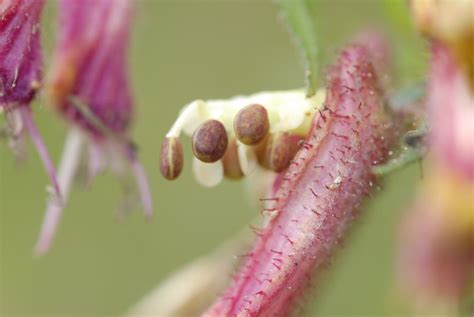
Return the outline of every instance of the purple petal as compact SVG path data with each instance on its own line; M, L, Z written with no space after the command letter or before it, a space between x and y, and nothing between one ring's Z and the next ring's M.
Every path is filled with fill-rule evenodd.
M42 56L40 42L39 20L44 1L42 0L5 0L0 5L0 107L5 107L9 105L26 105L32 100L36 92L39 87L42 75Z
M70 97L77 97L88 109L108 130L119 135L125 133L131 119L133 107L127 72L127 55L129 40L129 32L133 10L131 0L61 0L59 4L60 24L55 60L49 88L50 95L53 101L64 115L87 131L96 136L103 137L103 133L72 103Z

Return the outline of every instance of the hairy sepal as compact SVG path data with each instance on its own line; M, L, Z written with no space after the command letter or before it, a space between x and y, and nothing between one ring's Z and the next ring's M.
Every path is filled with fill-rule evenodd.
M204 315L210 316L285 316L289 314L314 273L318 271L334 251L356 216L358 208L373 186L371 170L372 166L385 160L392 139L392 126L383 105L383 98L373 66L379 62L371 59L385 54L372 54L368 48L373 46L359 41L342 52L336 66L330 72L328 79L328 95L323 109L316 115L305 144L296 156L276 192L273 218L269 221L259 235L254 249L229 288Z

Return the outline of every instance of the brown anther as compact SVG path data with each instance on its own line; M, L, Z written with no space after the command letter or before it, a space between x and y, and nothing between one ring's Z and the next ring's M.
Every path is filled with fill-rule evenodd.
M194 133L192 137L192 147L194 155L200 160L206 163L210 163L215 162L222 158L228 146L228 138L226 130L222 123L216 120L208 120L201 125Z
M229 143L226 151L222 159L224 171L224 175L229 178L234 179L241 179L244 175L240 165L238 154L237 142L236 139L231 139Z
M264 167L272 170L276 172L280 172L286 169L290 164L292 157L294 153L293 148L293 144L290 137L287 133L277 133L269 136L266 141L265 145L258 150L257 149L257 154L260 165Z
M164 177L169 180L173 180L177 178L180 174L182 170L184 162L182 145L179 139L173 137L171 138L165 138L161 145L160 160L160 171L163 176Z
M238 140L247 145L255 145L261 142L265 138L269 131L270 125L267 110L262 106L258 104L252 104L245 107L238 112L234 120L234 131L236 136Z

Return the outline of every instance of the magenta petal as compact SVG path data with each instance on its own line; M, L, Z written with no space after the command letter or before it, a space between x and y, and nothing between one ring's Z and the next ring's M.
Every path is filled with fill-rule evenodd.
M392 133L390 124L383 108L383 101L372 62L372 55L364 45L351 46L342 52L336 67L330 72L326 106L315 118L311 132L306 141L309 146L302 148L286 173L285 179L276 194L277 200L275 206L278 213L261 232L249 259L245 263L229 288L204 315L209 316L288 316L301 292L308 284L313 272L326 263L351 224L364 197L370 192L372 185L371 169L374 164L384 161Z
M127 57L129 41L129 33L133 11L132 0L60 0L59 5L60 25L57 45L49 90L53 101L66 117L93 135L104 137L103 133L72 104L70 97L78 98L88 109L108 130L119 135L125 133L132 118L133 107L127 68Z
M430 123L433 128L430 130L429 141L435 159L447 168L450 169L460 177L465 178L471 182L474 182L474 144L472 138L474 134L474 94L470 89L468 79L446 46L440 43L434 43L432 49L432 55L431 72L429 81L427 101Z
M398 260L398 270L401 287L411 298L413 302L433 303L447 301L454 303L461 299L474 275L474 238L469 236L469 232L463 232L453 229L451 218L455 210L442 210L446 207L430 198L431 193L420 195L416 203L404 217L399 237Z
M39 87L41 79L42 57L40 43L39 18L43 7L44 0L6 0L1 2L0 23L0 107L4 107L10 105L28 104L33 98L36 91Z
M8 116L11 114L20 116L21 126L26 128L50 177L57 199L61 197L54 166L43 141L32 118L29 105L39 88L42 77L42 55L40 41L40 33L39 22L44 2L43 0L5 0L0 2L0 109L4 108ZM22 131L15 131L11 138L21 138Z

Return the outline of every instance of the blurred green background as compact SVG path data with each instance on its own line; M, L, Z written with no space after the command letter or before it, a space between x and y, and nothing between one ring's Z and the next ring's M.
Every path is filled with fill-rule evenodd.
M44 258L33 256L33 247L38 234L45 206L47 177L33 148L29 148L30 157L25 164L17 164L5 143L0 144L0 224L1 228L0 291L0 316L119 316L151 290L172 271L199 255L209 251L248 223L258 212L252 208L246 196L242 183L227 181L217 188L207 189L197 185L191 176L189 140L185 142L187 159L183 176L173 183L160 178L158 157L161 140L183 105L196 98L222 98L264 90L285 89L303 86L302 64L285 27L278 17L278 10L271 1L183 1L141 0L138 4L131 59L132 77L138 109L133 134L140 148L140 157L148 172L155 202L156 217L148 224L139 209L121 221L116 213L121 197L121 189L114 174L100 175L87 191L77 187L72 193L52 249ZM307 298L310 307L304 312L309 316L404 316L404 304L397 295L393 274L397 223L413 195L420 176L415 166L387 177L384 187L367 206L351 237L330 268L330 273L313 297ZM323 66L335 60L338 48L360 27L370 25L388 30L396 50L397 85L401 86L422 77L425 60L422 43L412 32L404 1L327 0L317 2L313 8L317 14ZM52 155L58 161L68 127L41 100L34 105L37 122ZM54 42L55 17L55 1L49 1L43 18L45 47L49 53Z

